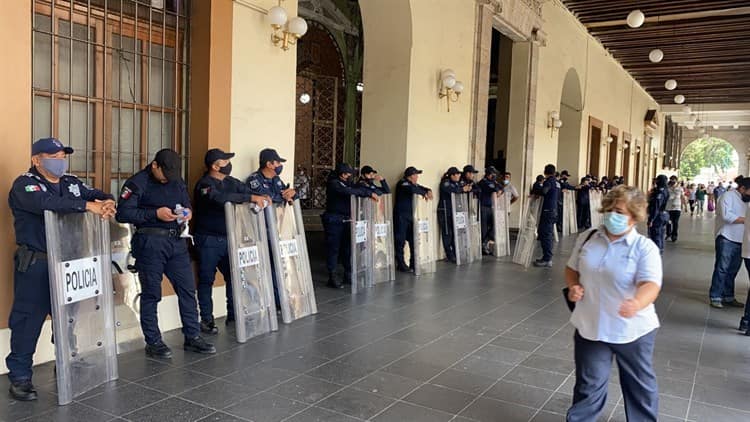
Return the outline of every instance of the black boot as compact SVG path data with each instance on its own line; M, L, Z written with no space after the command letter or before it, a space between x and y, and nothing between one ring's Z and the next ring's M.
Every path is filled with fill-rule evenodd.
M327 284L328 287L336 289L340 289L344 287L342 283L337 280L334 272L329 272L329 278Z
M208 321L201 321L200 324L200 328L201 332L205 334L214 335L218 334L219 330L215 323L213 319L212 319Z
M15 400L22 401L34 401L38 399L38 395L31 381L26 379L25 381L11 382L9 389L10 394Z
M206 342L201 336L197 336L191 339L186 338L184 344L184 348L185 350L203 354L215 354L216 350L213 344Z
M145 350L146 355L150 357L158 358L163 359L168 359L172 358L172 352L168 346L161 341L160 342L152 345L147 343Z

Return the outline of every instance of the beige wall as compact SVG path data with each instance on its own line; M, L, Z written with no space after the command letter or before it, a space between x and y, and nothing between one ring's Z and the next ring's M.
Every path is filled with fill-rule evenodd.
M266 21L266 15L257 8L267 9L278 4L277 0L243 0L234 2L233 19L231 113L231 136L230 149L238 155L233 161L233 174L242 180L258 168L258 155L260 150L266 147L275 148L287 161L282 179L291 183L293 176L294 160L296 71L296 46L285 52L271 43L271 27ZM296 15L297 0L287 0L282 3L290 18Z

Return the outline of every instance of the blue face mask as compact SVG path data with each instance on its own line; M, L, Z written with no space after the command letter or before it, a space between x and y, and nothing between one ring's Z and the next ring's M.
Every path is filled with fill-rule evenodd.
M68 163L67 159L55 158L41 158L41 166L54 177L59 178L64 175L68 168Z
M282 173L283 169L283 165L277 166L274 170L276 174L276 175L280 175Z
M620 235L625 233L630 228L629 221L629 217L625 215L614 212L608 212L604 214L603 219L603 223L608 232L613 235Z

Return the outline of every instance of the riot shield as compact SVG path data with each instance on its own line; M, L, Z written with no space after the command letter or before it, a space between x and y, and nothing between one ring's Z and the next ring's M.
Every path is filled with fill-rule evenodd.
M314 292L300 204L298 199L292 204L286 204L270 206L265 208L265 213L270 241L283 322L288 324L297 319L317 313L317 306Z
M117 379L118 375L111 272L109 266L111 262L109 223L92 213L58 214L45 210L45 225L53 325L55 337L57 383L59 405L68 404L76 397L106 382Z
M469 257L469 263L482 259L482 253L483 245L482 241L481 210L480 201L478 197L471 193L467 193L468 209Z
M134 259L131 254L130 245L133 233L132 225L118 223L112 218L109 224L111 252L112 276L114 294L113 299L113 304L115 312L115 322L118 353L122 353L142 348L143 342L143 336L140 324L140 300L141 288L137 273L134 267Z
M413 200L413 210L414 214L413 235L414 244L410 245L411 253L414 253L414 271L416 276L429 273L434 273L436 270L436 262L435 213L432 200L428 200L420 195L414 195Z
M542 197L532 196L524 205L523 217L519 229L518 237L515 248L513 258L513 262L524 266L529 267L531 263L536 243L537 228L543 200Z
M369 197L364 197L351 196L351 218L350 227L351 235L350 237L351 251L350 255L352 271L351 276L351 293L355 294L373 285L373 238L372 233L375 210L375 202Z
M575 198L576 193L572 190L563 190L563 205L562 228L562 236L566 236L578 232L577 213Z
M510 207L510 194L505 194L499 195L497 192L493 194L492 205L493 214L492 219L493 223L494 241L492 250L495 257L499 258L509 255L510 251L509 226L509 220L508 215Z
M602 192L598 191L590 191L590 219L592 227L599 227L602 222L601 218L602 216L599 211L601 207L602 197Z
M456 257L456 264L461 266L472 261L471 252L471 247L469 214L468 195L461 193L451 193L451 200L452 205L451 214L451 218L453 223L454 245L454 249Z
M394 246L392 217L393 207L391 194L384 194L379 197L379 201L375 205L375 212L373 220L373 250L374 254L373 259L373 283L375 284L395 280L395 269Z
M225 211L229 256L237 342L242 343L253 337L278 329L271 271L271 266L266 235L264 214L253 212L252 204L247 203L241 204L225 203Z

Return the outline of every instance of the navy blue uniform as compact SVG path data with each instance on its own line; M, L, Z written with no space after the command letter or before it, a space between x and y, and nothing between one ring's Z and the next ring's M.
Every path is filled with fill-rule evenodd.
M667 187L656 187L651 193L648 202L648 227L649 237L659 248L663 253L666 226L669 221L669 216L666 211L666 207L669 197L669 193Z
M163 275L167 276L177 294L183 335L191 340L199 335L199 328L194 279L186 241L179 237L181 229L176 221L166 222L157 219L157 209L164 207L174 210L177 204L187 208L191 208L188 192L184 182L180 179L162 183L153 177L149 166L134 175L125 182L119 198L116 217L119 222L135 225L137 230L131 241L132 253L136 260L135 265L142 288L140 299L141 325L147 344L153 345L161 343L161 334L158 326L157 307L162 298L161 284Z
M581 230L587 229L591 227L590 192L591 188L590 184L583 183L577 190L577 195L576 199L577 205L577 216L578 228Z
M326 263L329 274L334 273L340 256L345 270L345 281L348 281L352 270L350 256L351 252L350 237L351 205L351 196L368 197L372 194L369 188L354 184L348 181L343 181L334 173L328 177L326 192L326 210L321 216L322 223L324 228L326 248L327 252Z
M380 196L391 193L389 186L384 178L380 182L380 187L376 184L375 180L370 180L363 178L361 178L358 183L358 186L363 187L367 189L372 193L374 193Z
M56 184L47 181L34 167L27 172L21 175L14 182L9 193L8 203L13 214L16 242L19 247L14 256L14 297L9 319L9 327L11 331L11 351L6 360L10 379L13 383L32 379L32 360L43 324L47 316L51 314L51 309L44 216L44 211L49 210L62 214L86 212L87 201L113 199L111 195L89 187L72 175L63 175ZM30 261L24 265L22 255L30 256Z
M463 185L462 181L454 182L446 176L441 182L439 190L439 199L437 211L438 222L441 232L441 238L444 248L447 260L455 263L456 257L454 233L454 225L452 215L452 193L463 194Z
M489 253L487 249L489 241L494 240L492 199L495 193L502 192L503 190L503 185L497 182L497 180L484 177L477 185L479 189L479 194L481 214L481 236L484 252Z
M543 251L542 261L547 262L551 261L553 255L552 251L554 234L554 225L557 221L558 207L558 203L561 190L560 185L554 176L550 176L546 178L541 187L536 184L532 193L543 197L543 202L538 227L538 235Z
M274 204L280 204L285 202L282 196L282 191L286 190L288 187L277 174L270 178L266 178L260 170L258 170L250 175L245 182L249 186L251 193L258 195L265 195L269 196Z
M558 232L562 232L563 218L563 206L564 206L563 202L564 200L562 190L570 190L575 191L576 187L569 183L567 178L561 178L559 182L560 187L561 191L559 195L558 202L557 227Z
M228 202L240 204L251 201L252 194L249 187L238 179L228 176L221 180L215 178L206 173L196 184L194 191L195 208L193 221L195 241L198 252L198 283L197 294L201 320L210 323L213 319L213 312L212 289L217 268L224 277L226 287L227 309L227 320L234 319L233 294L228 249L224 204Z
M407 178L402 178L398 183L396 191L396 198L394 208L394 223L395 255L397 263L402 268L406 267L403 250L406 242L409 242L410 248L414 248L413 237L413 195L418 195L425 196L430 189L421 185L412 183ZM410 264L409 268L413 268L414 264L414 253L410 254Z

